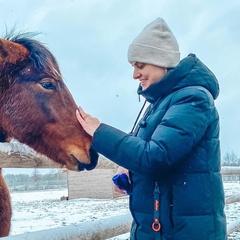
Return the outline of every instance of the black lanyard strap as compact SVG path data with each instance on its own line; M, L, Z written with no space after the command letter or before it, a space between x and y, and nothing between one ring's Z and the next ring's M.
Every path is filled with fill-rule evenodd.
M134 133L133 132L137 124L143 110L147 102L145 99L143 106L141 108L135 121L131 131L130 133Z

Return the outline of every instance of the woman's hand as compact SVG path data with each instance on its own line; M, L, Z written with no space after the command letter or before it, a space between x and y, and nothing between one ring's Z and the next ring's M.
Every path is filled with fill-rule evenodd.
M93 136L93 135L96 130L100 125L101 124L99 120L84 112L82 108L80 106L76 111L76 115L77 119L82 126L85 131L91 136Z
M120 166L119 166L116 172L116 175L125 173L128 177L129 179L129 173L128 169L124 168ZM119 193L122 194L126 195L126 191L119 188L115 185L114 186L114 190Z

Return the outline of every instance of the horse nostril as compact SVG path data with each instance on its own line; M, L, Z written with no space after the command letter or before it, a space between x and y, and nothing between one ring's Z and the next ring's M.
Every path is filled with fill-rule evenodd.
M78 170L81 171L86 170L84 169L88 170L92 170L96 167L98 162L98 158L99 156L97 152L91 148L90 148L89 152L90 158L90 164L86 164L84 163L78 162Z
M6 139L7 137L3 129L0 128L0 142L6 142Z
M95 168L97 166L99 154L97 152L91 148L90 147L90 151L89 149L91 163L94 167ZM91 170L90 168L89 170Z

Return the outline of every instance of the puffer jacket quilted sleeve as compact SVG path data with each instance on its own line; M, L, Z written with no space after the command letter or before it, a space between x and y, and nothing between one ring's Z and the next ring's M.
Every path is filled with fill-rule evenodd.
M219 116L214 112L213 101L204 90L191 87L189 87L170 95L161 102L156 104L155 108L145 121L149 128L139 129L138 137L125 133L105 124L101 124L94 136L93 147L99 152L113 160L118 164L130 170L142 174L157 175L165 174L180 163L183 158L188 155L197 144L202 137L210 123Z

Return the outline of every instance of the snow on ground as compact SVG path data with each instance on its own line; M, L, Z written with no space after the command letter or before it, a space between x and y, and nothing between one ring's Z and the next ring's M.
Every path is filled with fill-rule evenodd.
M233 222L240 218L240 202L235 202L237 203L233 203L226 205L225 210L227 218L227 223ZM224 183L225 195L226 199L230 197L231 196L238 196L239 198L240 192L240 182L236 183ZM240 228L238 231L233 233L229 235L228 240L240 240Z
M13 209L13 213L11 235L14 235L29 232L50 228L54 228L87 221L92 221L97 219L120 215L128 212L128 198L126 197L115 199L87 199L89 198L59 201L62 196L67 196L67 188L66 190L50 191L26 192L17 193L15 192L11 193Z
M11 235L14 235L46 229L58 227L88 221L92 221L97 219L110 217L128 213L128 197L124 197L116 199L78 199L66 201L60 201L61 196L67 196L67 189L62 190L30 192L15 192L11 193L13 209L13 214ZM227 205L226 210L227 218L228 222L233 221L236 219L240 219L240 202ZM224 183L226 197L240 193L240 183ZM229 235L229 240L240 240L240 232ZM127 239L128 233L121 236L112 239Z

